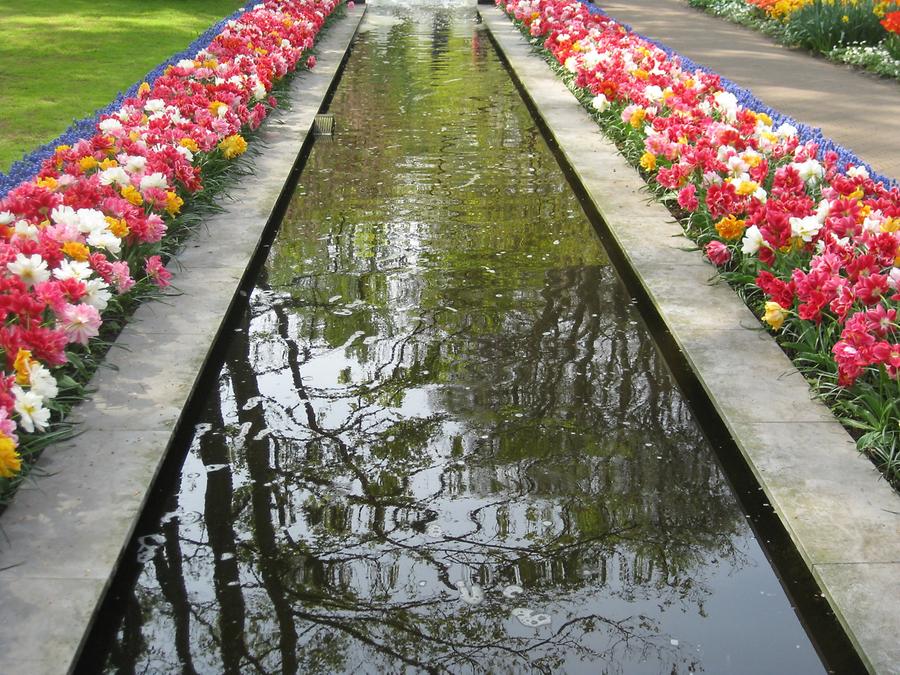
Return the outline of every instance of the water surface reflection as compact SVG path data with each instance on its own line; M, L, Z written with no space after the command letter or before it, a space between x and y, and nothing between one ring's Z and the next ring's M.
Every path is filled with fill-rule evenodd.
M315 146L257 289L193 438L168 514L138 541L143 570L126 601L107 666L108 672L591 672L629 673L816 672L822 669L694 420L541 137L468 8L373 6L333 104L339 133Z

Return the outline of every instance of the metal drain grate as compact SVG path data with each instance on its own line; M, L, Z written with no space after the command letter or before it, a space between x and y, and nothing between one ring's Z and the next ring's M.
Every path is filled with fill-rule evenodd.
M315 136L331 136L334 134L335 122L334 114L317 114L314 120L313 131Z

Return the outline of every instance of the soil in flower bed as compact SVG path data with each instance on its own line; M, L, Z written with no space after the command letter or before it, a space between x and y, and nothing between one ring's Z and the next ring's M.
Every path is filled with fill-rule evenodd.
M180 473L133 544L130 572L123 572L93 641L105 648L105 672L793 672L823 672L823 667L698 424L522 101L474 17L474 7L391 6L371 5L332 106L338 133L315 144L264 270L189 442Z
M0 171L7 171L11 163L64 131L73 119L84 117L108 103L164 60L184 48L211 25L245 4L239 0L154 0L148 3L137 0L44 0L32 2L17 0L0 0L0 14L3 39L0 43Z

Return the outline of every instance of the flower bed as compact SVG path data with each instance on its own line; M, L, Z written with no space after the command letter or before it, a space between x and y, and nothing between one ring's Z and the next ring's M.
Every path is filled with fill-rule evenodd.
M688 235L780 339L782 345L843 422L854 431L860 448L872 455L893 481L900 476L898 452L900 345L898 341L897 310L900 299L900 189L889 180L874 175L855 157L820 138L802 138L795 125L774 122L775 112L750 109L718 76L700 69L622 27L595 8L575 0L497 0L536 44L541 45L575 94L681 220Z
M891 78L900 79L900 4L894 0L688 0L689 4L710 13L761 31L786 45L802 47L819 53L832 60L853 65Z
M92 127L92 133L55 149L32 178L13 187L0 201L0 309L3 313L0 345L6 360L0 382L0 495L5 496L31 455L55 435L51 428L85 385L72 376L81 373L107 317L114 316L144 288L168 285L170 276L161 259L184 204L207 200L216 176L248 147L243 134L258 127L275 103L272 87L302 62L312 68L316 58L307 54L322 26L340 0L266 0L224 24L209 44L192 58L168 65L151 84L146 82Z

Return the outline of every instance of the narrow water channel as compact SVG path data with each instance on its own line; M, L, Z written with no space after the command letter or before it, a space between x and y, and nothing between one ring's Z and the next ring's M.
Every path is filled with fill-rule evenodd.
M401 6L372 3L330 111L336 115L337 135L316 143L218 379L199 420L163 518L137 535L137 581L118 601L104 672L143 673L521 673L810 673L824 670L701 432L560 170L469 6L411 3Z

